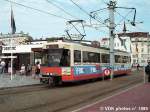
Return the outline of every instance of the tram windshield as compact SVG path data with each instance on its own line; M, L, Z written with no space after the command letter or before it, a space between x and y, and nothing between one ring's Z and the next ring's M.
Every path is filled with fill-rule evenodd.
M70 66L70 50L66 49L47 49L44 53L43 58L42 65L46 66L55 67L64 67L62 66L66 67L64 66Z

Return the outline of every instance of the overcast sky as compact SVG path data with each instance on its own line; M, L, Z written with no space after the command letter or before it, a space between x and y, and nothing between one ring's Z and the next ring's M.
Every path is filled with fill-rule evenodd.
M85 20L85 24L91 25L90 24L90 18L87 13L100 9L107 8L106 2L107 4L109 0L71 0L74 1L68 0L48 0L51 2L47 2L47 0L11 0L13 1L29 7L35 8L46 12L51 13L47 14L21 6L12 3L15 20L17 32L24 31L22 32L28 33L34 38L48 37L53 36L60 36L66 34L65 31L68 27L70 33L78 33L69 25L65 23L70 20L80 19ZM122 32L123 24L125 20L128 32L136 31L139 32L149 32L149 28L150 24L149 20L150 16L150 1L148 0L117 0L117 6L119 7L123 7L136 8L137 12L136 19L137 22L143 22L142 24L137 23L135 28L129 24L133 17L134 11L121 9L116 9L115 16L115 24L119 24L116 28L116 33ZM96 17L99 17L102 24L100 24L96 21L92 20L91 22L94 24L99 24L93 27L86 26L85 29L86 35L85 39L88 40L98 40L103 37L109 37L108 29L105 25L103 24L108 24L106 20L108 19L108 10L103 10L99 12L98 12ZM3 34L8 33L11 31L10 22L10 14L11 6L10 2L8 2L4 0L0 0L0 32L5 33ZM83 29L79 23L76 27L82 33L83 33ZM74 4L75 3L80 6L83 10L82 10ZM60 17L58 17L52 16L51 14L55 15Z

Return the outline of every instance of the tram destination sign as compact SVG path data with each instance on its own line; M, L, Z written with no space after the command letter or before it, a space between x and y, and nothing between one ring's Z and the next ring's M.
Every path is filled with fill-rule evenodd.
M56 44L54 45L47 45L46 48L49 49L54 49L58 48L58 45Z

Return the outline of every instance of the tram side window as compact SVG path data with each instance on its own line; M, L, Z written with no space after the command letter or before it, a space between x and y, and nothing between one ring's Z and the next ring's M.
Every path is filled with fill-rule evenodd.
M83 62L89 62L88 56L88 52L83 51Z
M131 63L131 57L129 55L128 60L128 62Z
M91 61L91 62L100 63L100 53L89 53L89 57Z
M130 57L126 56L115 55L115 63L130 63Z
M81 51L75 50L74 53L74 62L81 62Z
M123 61L122 56L118 55L115 55L115 63L122 63Z
M123 59L123 63L130 63L130 57L128 56L124 56Z
M110 63L110 55L108 54L101 54L101 57L102 63Z
M96 53L92 52L83 51L83 62L94 63L100 63L100 53Z
M123 63L127 63L128 61L128 60L127 56L123 56L123 60L122 61Z

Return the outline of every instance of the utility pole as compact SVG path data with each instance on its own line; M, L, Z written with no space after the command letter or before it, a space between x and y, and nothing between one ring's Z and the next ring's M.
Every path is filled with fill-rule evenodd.
M115 29L118 24L115 24L115 17L114 13L115 13L117 8L118 9L133 10L134 12L133 18L130 22L130 20L128 20L132 26L136 26L135 22L136 16L136 8L120 7L116 6L117 4L115 0L109 0L109 3L107 3L107 8L98 9L98 10L90 12L90 18L91 18L102 24L107 27L109 28L109 36L110 40L109 38L110 42L109 40L110 52L110 60L111 76L111 80L113 79L114 69L115 58L114 55L114 42L115 32L114 34ZM99 12L105 9L108 9L109 11L109 19L106 19L103 23L102 20L97 16L97 12ZM107 20L109 23L109 25L106 24ZM91 26L92 24L91 19L90 20ZM125 19L126 17L121 16ZM126 30L125 28L124 30Z
M114 13L116 5L116 2L112 0L110 0L109 5L108 3L109 15L109 36L110 40L109 44L110 48L110 60L111 74L111 81L113 79L114 67L114 40L115 34L114 33L115 27L115 23L114 18L115 20L114 15Z

